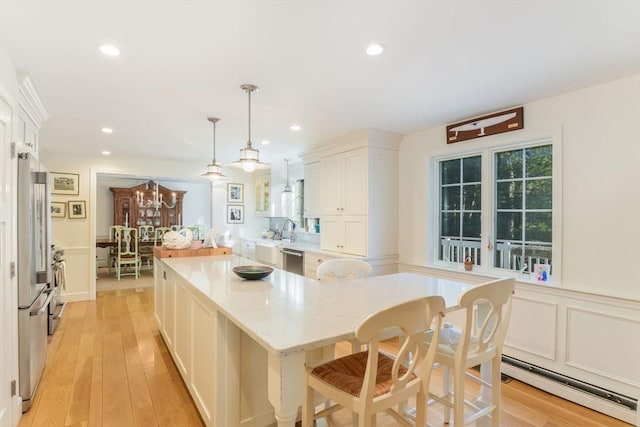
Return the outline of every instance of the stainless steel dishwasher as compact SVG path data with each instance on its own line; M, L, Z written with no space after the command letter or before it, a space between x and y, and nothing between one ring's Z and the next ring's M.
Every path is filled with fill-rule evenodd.
M286 248L282 248L281 252L283 256L283 270L294 273L300 275L304 276L304 251Z

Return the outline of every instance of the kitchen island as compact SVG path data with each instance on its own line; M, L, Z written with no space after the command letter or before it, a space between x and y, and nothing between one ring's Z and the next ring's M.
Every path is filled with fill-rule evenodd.
M236 255L155 259L155 316L166 344L206 424L219 427L248 426L265 426L277 421L279 427L293 427L305 394L305 363L314 363L332 355L322 354L331 344L354 337L354 328L369 315L389 306L428 295L443 295L449 309L456 309L458 295L473 285L407 273L402 273L328 284L277 269L267 278L256 281L244 281L231 272L234 266L256 263Z

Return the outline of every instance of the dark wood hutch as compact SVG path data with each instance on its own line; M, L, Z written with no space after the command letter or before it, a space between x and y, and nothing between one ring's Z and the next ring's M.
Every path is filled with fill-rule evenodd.
M186 191L173 190L157 184L153 181L150 181L130 188L125 188L109 187L113 195L114 209L114 225L127 225L131 227L137 227L143 225L151 225L155 227L169 227L182 224L183 199ZM155 192L158 191L158 200L165 202L145 207L139 207L137 200L141 197L145 203L155 200Z

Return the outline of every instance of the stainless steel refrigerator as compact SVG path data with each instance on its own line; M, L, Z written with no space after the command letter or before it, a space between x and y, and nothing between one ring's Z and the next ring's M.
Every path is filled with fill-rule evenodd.
M50 225L50 203L49 174L43 171L38 162L31 154L21 153L18 157L18 193L17 197L18 255L18 311L19 345L19 374L20 394L23 400L23 413L29 409L43 371L46 354L47 338L47 315L49 300L48 286L52 279L51 268Z

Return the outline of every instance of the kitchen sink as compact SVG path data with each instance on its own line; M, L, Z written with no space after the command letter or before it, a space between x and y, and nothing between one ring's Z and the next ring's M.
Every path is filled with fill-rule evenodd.
M260 262L268 265L277 266L278 262L278 256L279 250L278 245L281 243L278 241L256 241L255 249L255 253L256 259Z

